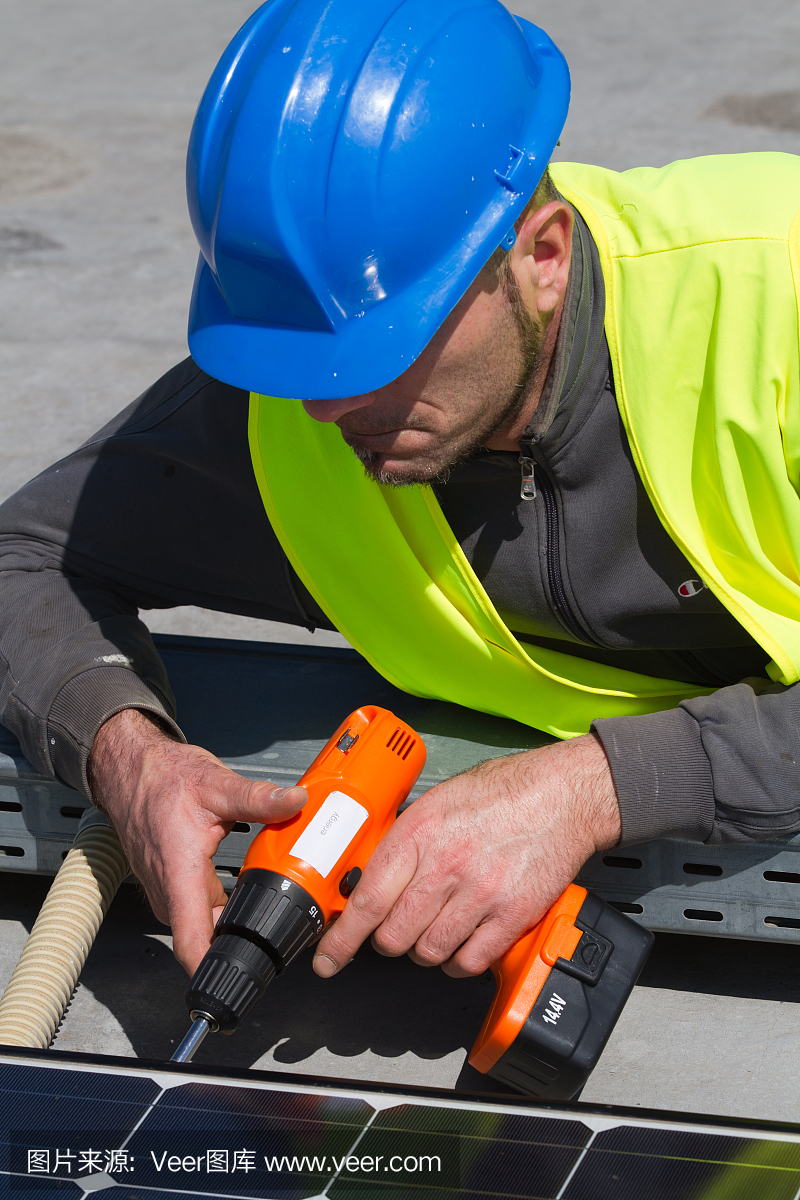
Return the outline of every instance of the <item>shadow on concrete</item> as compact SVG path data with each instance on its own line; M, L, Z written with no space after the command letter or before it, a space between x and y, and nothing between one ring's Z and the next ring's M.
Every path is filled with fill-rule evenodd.
M795 945L665 933L657 933L654 948L638 981L639 986L761 1000L796 1002L800 1001L800 949Z
M196 1063L248 1069L271 1050L275 1068L297 1067L321 1049L340 1060L334 1073L348 1076L347 1060L367 1052L392 1060L408 1053L432 1063L457 1051L468 1053L495 992L491 974L465 981L452 980L439 970L419 968L406 957L387 960L367 945L340 976L325 982L312 973L310 951L300 957L286 975L276 980L247 1022L232 1037L210 1036L198 1052ZM136 885L125 883L115 899L82 972L81 985L113 1018L104 1031L102 1012L97 1015L96 1029L74 1030L87 1047L106 1053L120 1053L118 1023L138 1058L168 1059L189 1026L183 995L188 980L167 946L152 935L164 936L168 931L154 919ZM30 930L50 884L47 878L0 873L0 902L5 920L17 920ZM457 1086L508 1091L465 1066ZM88 1019L73 1007L53 1048L65 1047L67 1023ZM419 1063L415 1081L423 1083L424 1067ZM431 1082L438 1082L434 1067Z

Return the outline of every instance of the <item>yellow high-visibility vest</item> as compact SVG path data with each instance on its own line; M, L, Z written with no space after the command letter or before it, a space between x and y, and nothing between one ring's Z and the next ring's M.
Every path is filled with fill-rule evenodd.
M606 327L619 406L638 470L662 523L705 583L771 656L771 677L787 684L800 680L800 213L800 158L779 153L711 157L619 173L577 164L554 164L555 184L583 215L599 248L606 289ZM255 473L270 520L294 568L334 624L388 680L409 692L508 717L564 738L585 732L595 718L657 711L709 690L586 661L568 653L519 644L500 618L472 570L429 487L389 488L369 480L335 426L312 421L297 401L252 394L250 410L250 444Z

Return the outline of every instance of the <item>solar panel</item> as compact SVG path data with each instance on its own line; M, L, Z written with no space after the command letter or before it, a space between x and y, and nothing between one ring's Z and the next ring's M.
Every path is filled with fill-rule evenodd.
M256 1071L236 1073L60 1053L4 1049L0 1055L0 1196L37 1198L105 1196L110 1200L176 1200L187 1195L256 1200L359 1200L412 1196L417 1200L534 1198L540 1200L796 1200L800 1194L800 1128L591 1105L540 1105L527 1099L359 1084Z

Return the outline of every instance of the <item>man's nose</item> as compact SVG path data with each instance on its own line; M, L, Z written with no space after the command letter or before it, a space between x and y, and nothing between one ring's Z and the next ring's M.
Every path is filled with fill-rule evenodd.
M304 400L303 405L306 412L314 419L321 422L335 422L349 412L371 405L377 393L373 392L357 396L339 399L328 399Z

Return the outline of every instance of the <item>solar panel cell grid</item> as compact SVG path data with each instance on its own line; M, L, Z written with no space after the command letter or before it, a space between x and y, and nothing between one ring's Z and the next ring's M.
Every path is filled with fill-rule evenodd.
M794 1200L800 1191L800 1144L779 1141L726 1137L697 1132L654 1129L628 1126L603 1132L594 1139L564 1194L563 1200L640 1200L644 1195L649 1200Z
M508 1195L553 1197L568 1176L591 1135L590 1129L579 1122L508 1113L416 1105L404 1105L379 1112L359 1144L357 1153L389 1165L398 1158L419 1163L419 1169L401 1173L384 1166L382 1171L343 1172L329 1190L330 1200L341 1200L365 1194L364 1187L389 1191L405 1183L417 1198L453 1195L481 1197L495 1194L498 1188ZM425 1187L424 1160L427 1155L441 1157L444 1179L437 1176L434 1187Z
M67 1181L32 1180L0 1174L0 1198L11 1200L78 1200L86 1194L74 1184ZM174 1196L169 1200L177 1200Z
M273 1196L293 1200L318 1195L333 1177L336 1162L346 1158L375 1110L363 1099L320 1094L287 1092L195 1084L166 1090L126 1146L136 1160L137 1186L162 1186L168 1178L177 1190L252 1197ZM185 1169L177 1170L177 1159Z
M0 1063L0 1105L4 1114L13 1113L15 1128L74 1129L86 1125L92 1128L130 1130L161 1090L153 1080L142 1076L128 1076L62 1069L32 1069L29 1065Z
M351 1125L356 1132L361 1130L373 1114L374 1108L363 1098L332 1095L324 1093L303 1093L192 1082L185 1085L170 1088L162 1093L149 1119L154 1120L157 1113L159 1121L177 1123L185 1115L194 1125L206 1120L216 1123L209 1127L217 1128L219 1120L250 1118L257 1121L288 1121L316 1125L330 1121Z
M174 1191L165 1191L140 1188L118 1188L90 1194L90 1200L96 1195L101 1200L187 1200L186 1193L178 1193Z
M173 1191L166 1191L138 1188L117 1187L117 1188L94 1193L90 1193L90 1200L95 1196L100 1200L187 1200L186 1193L177 1193Z
M308 1200L323 1194L331 1200L353 1200L413 1196L415 1200L479 1199L589 1200L795 1200L800 1194L800 1131L759 1138L750 1130L717 1132L710 1123L632 1117L623 1110L558 1113L531 1105L513 1108L478 1098L473 1102L388 1094L343 1084L327 1090L264 1078L238 1085L230 1079L196 1078L155 1073L153 1077L121 1067L103 1070L52 1069L39 1059L16 1062L5 1051L0 1074L3 1131L0 1142L6 1174L0 1171L0 1197L49 1200L61 1196L74 1200L87 1194L73 1182L77 1173L90 1185L90 1194L114 1200L173 1200L214 1195L251 1200ZM129 1155L131 1170L111 1176L72 1171L71 1178L25 1177L20 1139L10 1145L8 1113L15 1128L20 1119L36 1122L51 1146L82 1137L94 1141L99 1133Z
M155 1081L146 1077L63 1069L31 1069L30 1065L0 1064L0 1111L2 1115L2 1136L0 1140L0 1172L27 1170L29 1150L46 1152L48 1168L53 1164L55 1151L67 1151L75 1157L63 1160L72 1167L82 1152L101 1146L111 1149L121 1146L162 1089ZM69 1191L68 1181L40 1179L24 1180L26 1195L32 1195L36 1186L49 1196L57 1184Z

